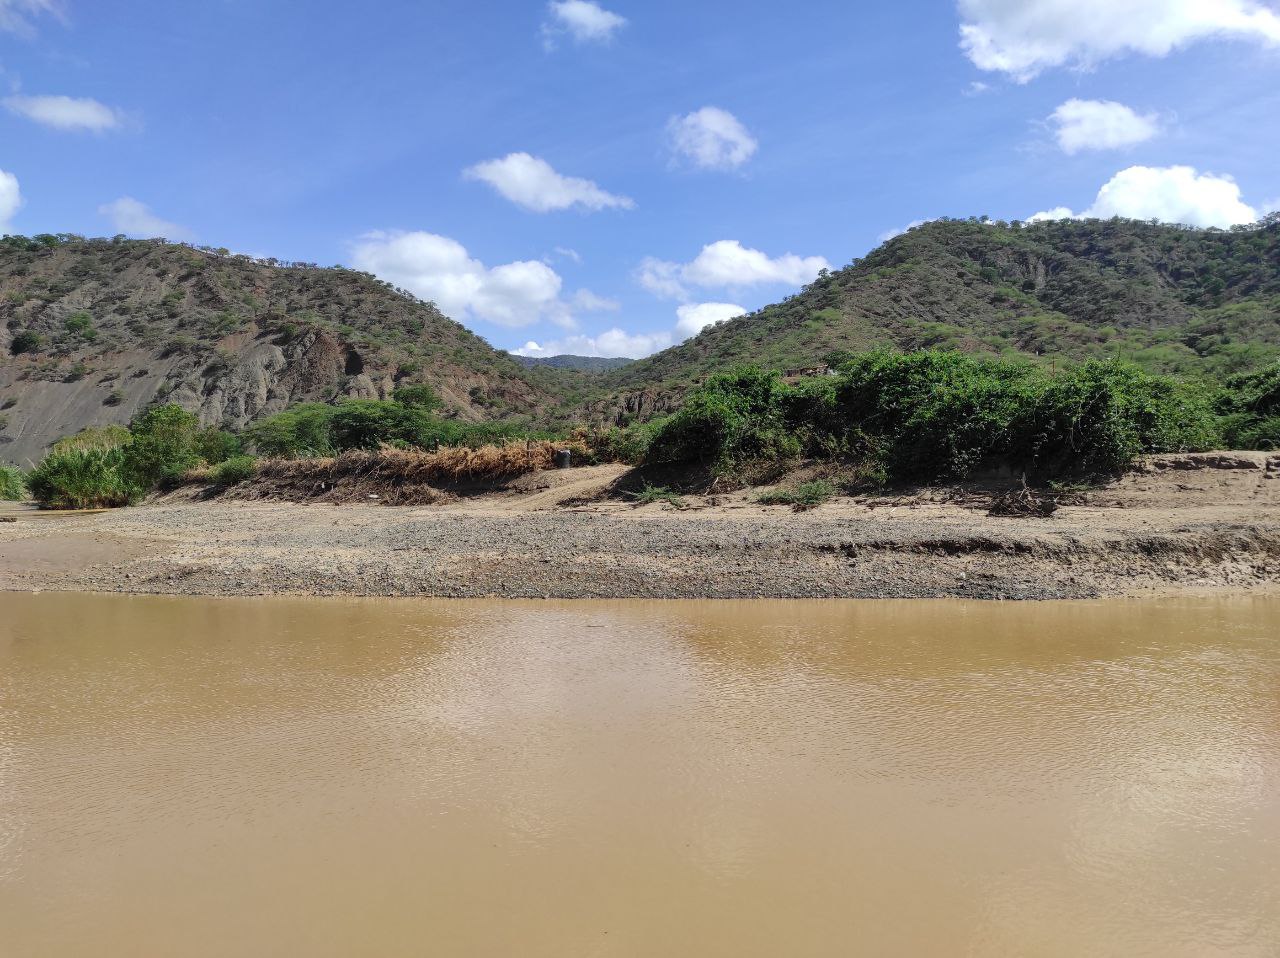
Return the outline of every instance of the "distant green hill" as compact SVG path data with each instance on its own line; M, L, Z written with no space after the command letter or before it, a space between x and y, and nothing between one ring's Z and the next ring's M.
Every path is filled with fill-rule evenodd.
M573 355L562 355L547 357L528 357L513 355L514 360L527 368L544 367L590 373L608 372L630 365L634 360L627 358L577 356Z
M1258 226L1227 231L1194 229L1126 220L1050 222L1033 225L944 220L914 228L847 267L822 276L793 298L710 328L685 343L604 376L610 396L592 405L594 418L662 412L689 383L735 363L751 362L785 371L837 360L840 353L877 347L958 349L969 352L1036 356L1049 363L1121 355L1152 370L1190 375L1219 375L1253 368L1280 356L1280 217L1274 214Z

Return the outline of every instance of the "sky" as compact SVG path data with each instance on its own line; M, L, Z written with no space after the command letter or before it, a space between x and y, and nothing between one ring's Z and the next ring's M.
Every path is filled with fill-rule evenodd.
M943 216L1003 219L1117 215L1218 227L1255 220L1280 205L1280 0L668 0L203 0L0 0L0 233L160 236L257 256L366 269L430 301L498 347L526 354L643 355L675 344L711 324L784 298L827 269L846 265L912 224Z

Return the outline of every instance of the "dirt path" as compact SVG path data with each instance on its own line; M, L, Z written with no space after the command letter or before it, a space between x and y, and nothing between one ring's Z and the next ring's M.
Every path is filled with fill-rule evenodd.
M169 500L110 513L53 517L7 509L18 521L0 524L0 589L51 589L193 594L319 594L549 597L962 597L1038 599L1140 594L1280 591L1280 457L1254 453L1165 457L1047 518L989 518L989 491L952 489L884 497L839 499L804 514L756 503L757 492L685 500L686 510L660 502L639 507L619 498L599 498L623 471L611 466L526 476L499 492L426 507Z

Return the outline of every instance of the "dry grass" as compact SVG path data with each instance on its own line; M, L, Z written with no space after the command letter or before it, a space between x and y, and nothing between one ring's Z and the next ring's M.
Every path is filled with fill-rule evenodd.
M447 496L448 491L476 485L491 486L529 472L553 468L555 453L562 448L574 448L576 457L586 451L575 443L563 444L538 441L530 443L519 442L475 448L447 447L431 452L385 447L376 451L350 451L335 458L259 460L255 477L231 489L232 497L284 499L294 501L354 501L374 499L389 504L429 504Z

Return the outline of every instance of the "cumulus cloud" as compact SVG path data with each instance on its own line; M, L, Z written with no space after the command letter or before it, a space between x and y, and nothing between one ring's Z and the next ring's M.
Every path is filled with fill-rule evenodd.
M98 213L108 218L118 232L136 237L149 238L166 238L172 240L190 239L192 235L186 228L156 216L148 206L133 198L126 196L99 207Z
M1079 214L1066 207L1058 207L1029 217L1031 222L1078 217L1089 218L1108 218L1116 216L1137 219L1148 219L1205 227L1228 227L1257 221L1260 217L1259 211L1243 201L1239 187L1230 176L1201 173L1188 165L1159 168L1133 166L1118 173L1102 187L1091 206Z
M554 0L548 6L548 18L542 29L544 44L548 49L554 48L556 37L567 34L577 43L608 43L628 22L624 17L603 8L591 0Z
M674 156L700 169L725 171L741 167L757 152L758 142L734 115L720 108L708 106L684 116L671 117L667 129L668 144Z
M450 238L421 231L409 232L373 232L362 237L352 246L352 261L357 268L376 275L427 300L434 301L441 310L458 321L479 320L507 327L523 327L546 319L569 329L575 325L570 305L561 298L562 278L552 269L540 261L519 261L490 268L470 255L463 245Z
M532 340L513 352L518 355L533 357L545 357L563 355L640 358L662 350L696 335L709 326L746 314L746 308L732 304L710 302L680 306L677 311L677 323L673 331L660 330L655 332L633 334L616 327L595 335L577 334L540 342Z
M879 235L878 240L880 243L884 243L917 227L929 221L922 219L918 219L910 222L902 227L889 230Z
M690 298L689 287L734 289L773 284L798 286L813 281L821 270L830 268L829 263L821 256L802 257L788 253L774 259L761 251L745 247L737 240L721 240L705 246L694 260L685 265L647 257L636 270L635 278L642 287L659 297L684 300Z
M560 355L572 355L613 358L617 357L640 358L669 347L672 343L670 334L664 331L651 334L630 334L619 328L612 328L595 336L575 335L545 342L529 341L522 348L512 351L517 355L533 357L546 357Z
M571 303L575 310L586 313L615 312L621 310L621 305L618 301L597 295L588 289L581 289L576 292L571 299Z
M1063 152L1074 154L1083 150L1104 150L1130 147L1154 138L1161 130L1155 114L1140 115L1128 106L1112 101L1081 100L1073 98L1060 105L1048 119L1054 127L1057 141Z
M1269 45L1280 45L1280 13L1256 0L1005 0L959 0L961 48L979 69L1005 73L1025 83L1047 69L1066 65L1086 67L1122 54L1137 53L1159 57L1198 41L1217 38L1254 40Z
M16 176L0 169L0 235L5 235L11 231L10 222L22 204L19 182Z
M56 130L102 132L117 128L122 124L122 117L117 111L93 99L53 95L27 96L15 95L3 99L4 106L12 112Z
M40 14L50 14L61 16L62 6L59 0L0 0L0 30L23 34L30 33L32 26L31 21Z
M463 172L466 178L487 183L507 199L528 210L543 213L578 207L593 211L615 208L632 209L636 205L632 199L606 192L593 181L560 175L545 160L521 152L474 165Z
M714 302L696 304L681 305L677 310L678 321L675 330L682 340L696 335L708 327L746 314L747 310L743 307L733 304Z

